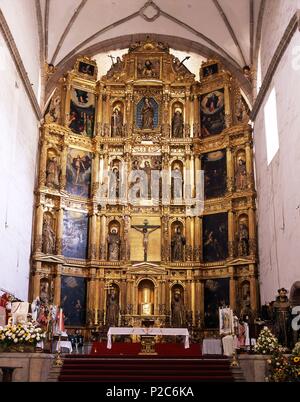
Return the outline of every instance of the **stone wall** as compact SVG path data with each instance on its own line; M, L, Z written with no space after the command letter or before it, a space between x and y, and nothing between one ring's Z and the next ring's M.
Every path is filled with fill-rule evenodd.
M38 137L38 127L36 118L4 39L0 32L0 54L1 58L0 67L1 80L0 93L0 110L1 122L0 145L0 181L1 185L0 208L0 287L10 291L23 300L27 300L30 255L31 249L32 220L34 195L33 195L36 168Z
M299 194L300 182L300 154L299 139L300 115L299 111L300 93L297 89L300 82L300 58L296 59L295 51L300 55L300 32L296 31L278 67L268 93L256 119L254 128L256 172L258 199L258 226L260 273L261 303L269 302L275 298L278 288L283 287L291 289L293 283L299 280L300 242L300 198ZM269 23L264 25L262 40L262 63L265 71L280 39L278 36L284 32L291 17L294 12L297 1L273 0L267 2L267 9L264 21L268 18ZM276 92L278 128L279 134L279 150L269 165L267 161L267 150L266 146L264 108L269 95L274 87ZM279 33L276 29L280 26Z
M13 374L12 382L46 382L47 380L54 356L50 354L36 353L0 353L0 367L16 367ZM0 382L2 379L2 374L0 369Z

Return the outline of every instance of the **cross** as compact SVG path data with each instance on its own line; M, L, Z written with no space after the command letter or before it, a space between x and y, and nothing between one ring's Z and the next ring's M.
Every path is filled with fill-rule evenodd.
M158 225L148 225L148 221L146 220L144 220L144 224L142 225L132 225L131 227L140 232L143 234L143 238L144 258L145 263L147 260L148 246L149 234L161 227Z

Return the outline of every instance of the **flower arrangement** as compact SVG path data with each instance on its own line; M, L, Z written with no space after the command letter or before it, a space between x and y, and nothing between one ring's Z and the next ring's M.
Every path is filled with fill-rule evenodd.
M12 324L11 322L4 327L0 327L0 346L2 346L2 349L8 348L11 346L23 345L24 346L36 346L37 343L43 340L46 336L45 332L42 329L31 322L24 322L16 324Z
M268 327L264 327L261 331L257 340L257 342L255 346L254 347L254 352L259 354L263 354L268 355L266 354L271 354L279 348L279 344L277 339L272 333L269 329Z

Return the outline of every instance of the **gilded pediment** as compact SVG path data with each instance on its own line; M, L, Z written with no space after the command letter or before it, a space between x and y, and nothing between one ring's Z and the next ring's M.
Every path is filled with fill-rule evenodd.
M132 267L128 268L127 273L129 273L137 275L166 275L166 271L165 268L163 268L155 264L147 262L141 262L143 263L134 264Z

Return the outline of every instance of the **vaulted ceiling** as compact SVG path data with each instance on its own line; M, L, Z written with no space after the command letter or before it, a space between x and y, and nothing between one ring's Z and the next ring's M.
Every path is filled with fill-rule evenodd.
M257 54L258 43L263 4L265 0L107 0L36 0L39 10L41 39L45 60L57 67L56 72L47 83L46 91L48 95L52 92L58 77L72 67L76 58L80 54L92 56L102 52L128 48L129 44L137 40L143 40L147 34L154 39L166 42L174 49L197 53L207 58L218 57L232 73L240 79L241 86L251 99L251 86L243 76L242 71L242 66L255 64L255 58Z
M202 49L207 49L217 53L237 67L253 63L257 22L259 15L261 0L157 0L153 1L139 0L40 0L46 60L50 63L61 65L76 53L84 53L84 50L94 48L97 52L97 44L114 38L136 34L154 34L171 36L186 39L191 42L198 43ZM114 48L119 47L115 41ZM177 48L181 46L179 39Z

